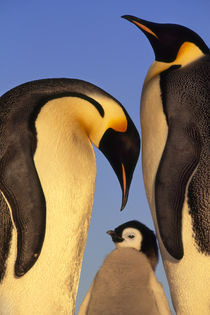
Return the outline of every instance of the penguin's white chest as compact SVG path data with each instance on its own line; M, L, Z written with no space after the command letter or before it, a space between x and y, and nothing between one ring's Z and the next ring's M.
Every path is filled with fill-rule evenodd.
M163 110L161 98L161 94L159 80L159 76L157 76L145 84L143 88L141 102L141 119L142 141L142 155L143 173L145 186L148 200L151 208L154 199L154 188L155 178L161 157L166 143L168 132L168 128Z

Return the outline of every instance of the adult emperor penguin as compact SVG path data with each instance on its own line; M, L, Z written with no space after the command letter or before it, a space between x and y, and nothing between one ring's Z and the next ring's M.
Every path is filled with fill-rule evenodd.
M96 173L95 156L91 142L103 152L112 166L120 182L123 193L122 208L125 206L134 169L138 158L140 141L138 133L134 125L123 106L114 98L99 88L87 82L74 79L46 79L26 83L9 91L0 98L0 202L1 207L0 221L0 314L24 315L33 314L51 315L56 314L73 314L83 254L91 215Z
M202 39L193 31L183 26L172 24L161 24L149 22L132 16L122 16L136 25L148 38L154 50L155 59L146 76L142 92L141 105L142 151L143 173L147 196L155 224L163 260L169 283L174 306L177 314L210 314L210 278L209 274L210 266L210 261L209 257L210 251L208 195L207 189L208 185L208 109L210 101L209 95L210 63L209 49Z
M79 315L96 315L100 314L109 315L114 315L118 314L123 315L166 315L171 314L162 286L157 280L154 272L158 261L158 249L155 234L147 227L143 224L137 221L129 221L117 227L114 231L110 230L106 232L111 236L116 248L106 257L102 266L96 275L94 280L83 302L80 307Z

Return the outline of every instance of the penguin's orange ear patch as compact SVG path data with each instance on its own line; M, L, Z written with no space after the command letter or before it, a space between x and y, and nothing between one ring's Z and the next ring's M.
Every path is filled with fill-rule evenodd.
M175 61L177 62L177 61L181 60L182 64L186 64L193 61L202 56L203 56L203 54L199 47L198 47L194 44L190 42L184 42L180 47Z
M127 128L127 121L126 119L122 120L122 118L118 118L120 119L112 119L109 124L109 127L113 129L118 132L126 132Z

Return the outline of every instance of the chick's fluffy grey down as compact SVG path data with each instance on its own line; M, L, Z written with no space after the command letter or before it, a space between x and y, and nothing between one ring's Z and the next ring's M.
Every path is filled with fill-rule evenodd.
M80 309L79 315L117 315L160 315L171 314L161 285L157 280L153 270L146 256L140 252L132 248L119 248L114 250L106 257L102 266L96 275L93 283Z

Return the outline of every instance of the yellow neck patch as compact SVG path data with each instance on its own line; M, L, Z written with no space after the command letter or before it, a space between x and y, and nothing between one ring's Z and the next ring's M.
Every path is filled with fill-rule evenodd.
M173 62L169 63L156 61L152 64L149 70L145 79L145 83L149 81L154 77L158 75L169 68L173 65L181 65L182 67L198 59L204 55L202 51L194 44L190 42L184 42L181 46L179 50L176 58Z
M108 123L107 128L111 128L118 132L126 132L127 128L127 121L126 119L122 119L122 117L118 117L120 118L117 118L110 120L109 125Z

